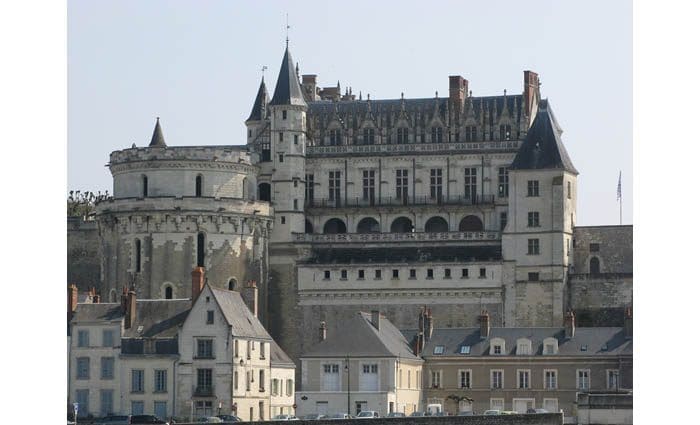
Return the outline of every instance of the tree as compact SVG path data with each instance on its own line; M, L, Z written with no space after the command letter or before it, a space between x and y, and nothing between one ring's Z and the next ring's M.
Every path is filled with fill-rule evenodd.
M96 196L91 190L82 192L79 190L75 191L71 190L67 199L67 216L72 217L80 217L87 220L90 215L94 214L96 204L101 201L108 199L109 195L108 191L103 192L99 191Z

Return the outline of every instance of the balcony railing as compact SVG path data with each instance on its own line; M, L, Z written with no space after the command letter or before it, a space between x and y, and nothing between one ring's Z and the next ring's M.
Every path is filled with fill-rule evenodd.
M193 395L195 396L202 397L209 397L214 395L214 390L213 386L196 386L193 391Z
M501 233L497 231L479 231L467 232L455 231L453 232L431 232L409 233L377 233L361 234L355 233L333 234L315 234L293 233L295 242L316 243L362 243L385 242L410 242L453 241L498 241L501 237Z
M438 197L422 196L408 196L403 198L389 197L369 197L367 198L357 197L345 199L341 197L337 199L307 199L305 202L305 208L344 208L367 207L398 206L443 205L458 205L462 206L477 205L492 205L495 201L495 195L478 195L474 197L469 197L462 195L455 196L442 196Z
M360 154L395 153L433 152L496 151L514 151L518 149L520 141L514 140L509 141L460 142L450 143L425 143L403 144L353 145L319 146L307 146L306 151L308 156L319 155Z

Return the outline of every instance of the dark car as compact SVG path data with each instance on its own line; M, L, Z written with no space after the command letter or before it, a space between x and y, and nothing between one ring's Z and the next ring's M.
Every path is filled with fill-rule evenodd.
M402 412L392 412L386 415L387 418L400 417L406 417L406 415Z
M474 416L474 412L472 411L462 411L458 412L457 416Z
M326 419L327 417L326 415L318 414L309 414L304 416L300 419L305 420L317 420Z
M218 418L222 419L224 423L231 423L238 422L242 422L242 421L239 417L232 415L217 415Z
M416 411L412 413L411 412L410 417L421 417L430 416L428 413L419 411Z
M166 421L160 419L155 416L151 415L132 415L129 423L132 425L160 424L169 425Z
M93 423L96 425L126 425L130 424L128 415L110 415L102 418L98 419Z

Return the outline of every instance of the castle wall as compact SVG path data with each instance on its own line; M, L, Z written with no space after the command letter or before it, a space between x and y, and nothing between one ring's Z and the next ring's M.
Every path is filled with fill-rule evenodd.
M81 292L88 291L91 286L99 287L100 281L99 240L97 223L94 221L86 221L79 217L68 217L67 228L67 283L76 284Z

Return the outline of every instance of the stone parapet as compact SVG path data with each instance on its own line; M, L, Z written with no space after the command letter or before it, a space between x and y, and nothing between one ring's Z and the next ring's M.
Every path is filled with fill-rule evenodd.
M225 162L251 164L250 156L245 146L175 146L171 147L142 147L126 149L112 152L110 155L110 164L112 165L129 162L161 160L175 160Z

